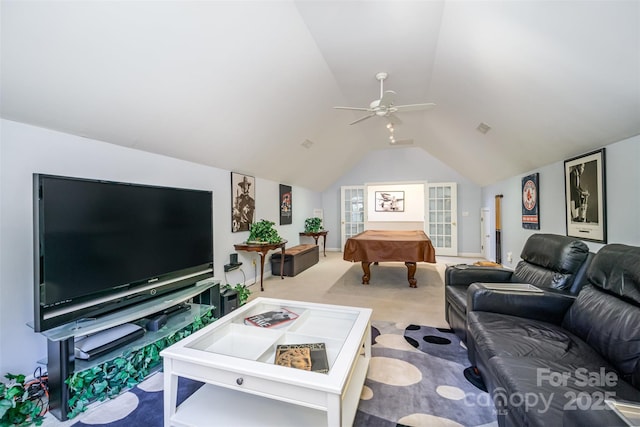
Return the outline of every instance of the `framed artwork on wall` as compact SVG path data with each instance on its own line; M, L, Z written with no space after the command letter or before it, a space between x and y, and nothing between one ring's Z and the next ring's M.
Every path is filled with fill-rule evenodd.
M255 202L255 178L251 176L245 175L239 173L231 172L231 185L232 207L232 232L249 231L249 226L254 222Z
M535 173L522 178L522 227L525 229L540 230L539 203L539 173Z
M292 187L287 185L280 184L279 189L279 195L280 217L280 225L287 225L292 224Z
M565 191L565 210L567 229L567 236L603 243L607 243L606 228L606 204L605 181L605 148L564 161Z
M375 191L375 212L404 212L404 191Z

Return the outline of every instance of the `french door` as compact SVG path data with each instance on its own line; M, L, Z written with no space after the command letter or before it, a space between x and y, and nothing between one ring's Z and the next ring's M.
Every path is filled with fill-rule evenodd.
M452 256L458 256L457 241L457 183L434 183L428 184L427 195L428 201L427 205L428 209L428 235L431 240L437 255Z
M341 248L344 248L347 239L364 231L365 213L365 186L343 186L341 189Z

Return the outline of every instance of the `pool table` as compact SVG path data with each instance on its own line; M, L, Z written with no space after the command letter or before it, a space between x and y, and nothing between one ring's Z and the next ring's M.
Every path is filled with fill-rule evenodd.
M362 278L362 284L368 284L371 276L369 267L372 262L376 263L385 261L404 262L408 270L408 278L409 286L413 288L418 287L415 279L416 263L421 262L435 263L435 250L428 236L421 230L404 230L400 231L382 230L367 230L348 239L345 244L343 259L354 262L361 261L364 274Z

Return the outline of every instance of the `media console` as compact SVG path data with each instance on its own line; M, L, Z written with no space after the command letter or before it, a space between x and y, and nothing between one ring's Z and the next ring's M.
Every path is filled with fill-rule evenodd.
M47 338L48 356L46 362L48 374L50 412L61 421L67 420L69 410L68 403L70 396L65 380L74 373L86 370L110 360L126 352L144 347L191 324L196 316L203 315L214 306L214 317L220 317L220 280L212 279L203 283L170 293L92 320L67 324L40 333ZM146 326L151 319L156 319L160 315L165 316L165 323L154 330Z

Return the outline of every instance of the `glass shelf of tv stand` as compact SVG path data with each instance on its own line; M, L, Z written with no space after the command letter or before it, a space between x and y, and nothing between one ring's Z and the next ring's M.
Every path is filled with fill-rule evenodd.
M60 341L75 337L79 337L89 335L126 323L135 321L188 300L199 295L205 291L215 286L219 285L220 281L216 279L201 285L197 285L161 296L120 310L116 312L95 318L95 320L90 320L77 323L73 322L40 333L51 341ZM197 305L202 312L200 313L188 313L192 317L202 314L211 307ZM32 322L28 326L33 327Z

